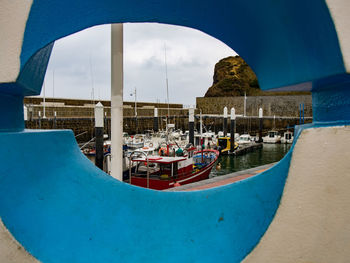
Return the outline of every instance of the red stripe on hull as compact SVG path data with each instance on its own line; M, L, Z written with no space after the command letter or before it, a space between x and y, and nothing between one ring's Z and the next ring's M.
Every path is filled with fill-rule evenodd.
M214 165L218 158L218 154L217 153L215 160L213 161L207 166L200 170L195 173L192 173L185 176L178 177L175 181L181 184L179 185L184 185L190 183L196 182L201 180L208 179L211 171ZM173 178L172 180L168 179L160 179L150 178L149 181L149 188L157 190L163 190L174 187L175 180L174 182ZM139 177L133 176L132 175L131 184L134 185L142 187L147 188L147 178L143 177ZM212 150L204 150L207 151L214 151Z

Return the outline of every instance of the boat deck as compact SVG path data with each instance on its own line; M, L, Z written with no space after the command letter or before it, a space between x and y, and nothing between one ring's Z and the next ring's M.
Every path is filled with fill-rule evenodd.
M245 170L228 174L227 175L219 176L197 182L176 187L165 190L166 191L190 191L203 190L221 186L229 184L248 178L264 171L268 169L274 165L276 163L270 163L272 164L268 164Z

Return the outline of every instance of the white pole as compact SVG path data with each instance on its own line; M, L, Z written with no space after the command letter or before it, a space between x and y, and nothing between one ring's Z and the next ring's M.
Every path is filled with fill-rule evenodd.
M96 127L104 127L104 123L103 114L104 108L101 102L99 102L95 105L94 110L95 126Z
M228 114L228 110L226 106L224 108L224 118L226 118L227 120Z
M231 109L231 113L230 116L231 120L235 120L236 119L235 108L232 107Z
M28 110L26 106L24 104L23 108L24 116L24 121L27 121L28 119Z
M104 109L103 105L99 102L95 105L94 111L95 123L95 147L96 151L95 160L95 165L101 169L102 171L103 169L103 161L104 157L103 152L103 130L104 124L103 113Z
M123 142L123 72L123 24L112 24L111 27L111 175L122 182L123 156L122 148Z
M223 127L224 135L226 138L227 134L227 124L228 110L226 106L224 108L224 116Z
M259 108L259 118L263 118L263 109L261 108Z

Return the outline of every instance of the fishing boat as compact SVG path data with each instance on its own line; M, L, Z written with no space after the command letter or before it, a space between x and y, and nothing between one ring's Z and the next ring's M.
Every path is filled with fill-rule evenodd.
M229 154L229 153L231 149L231 138L229 137L221 137L217 139L217 146L221 155ZM238 148L238 144L236 141L234 144L233 150L236 150Z
M129 171L129 177L126 181L133 185L158 190L162 190L185 184L196 182L208 178L213 166L217 160L219 155L219 152L215 150L194 151L194 146L186 151L182 152L177 151L176 156L149 156L146 154L135 153L136 158L133 158L134 153L132 153L130 157L131 163L136 163L136 167L135 172Z

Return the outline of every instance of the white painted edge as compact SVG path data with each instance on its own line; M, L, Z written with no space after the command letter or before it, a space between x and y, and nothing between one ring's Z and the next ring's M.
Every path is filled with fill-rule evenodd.
M349 17L350 11L350 0L326 0L327 5L328 7L336 29L341 50L343 57L344 65L347 73L350 73L350 21Z
M1 37L0 46L0 83L14 82L17 78L20 71L20 57L22 49L23 40L26 24L32 4L33 0L0 0L0 33Z
M40 262L36 259L25 250L10 233L3 223L1 219L0 220L0 262L3 263L36 263Z
M350 164L349 160L350 152L350 126L339 126L337 127L315 128L304 130L295 145L287 179L279 207L273 220L261 240L249 255L242 262L247 263L262 263L267 262L271 263L320 262L330 262L345 263L349 262L350 254L349 246L350 242Z

